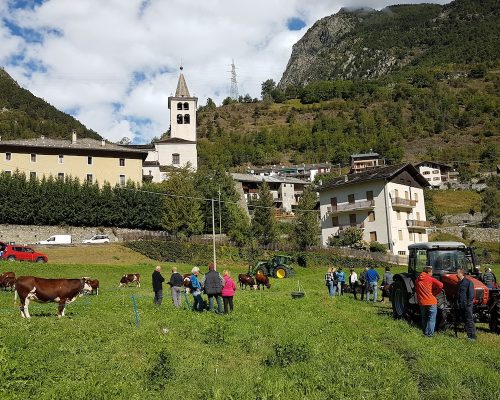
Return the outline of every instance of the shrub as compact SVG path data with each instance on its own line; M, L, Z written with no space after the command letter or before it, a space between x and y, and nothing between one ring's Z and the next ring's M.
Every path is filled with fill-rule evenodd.
M265 359L264 364L268 366L273 366L286 367L292 364L299 362L308 361L311 357L311 352L307 344L303 343L288 343L286 344L274 344L273 346L274 354L273 354Z
M163 349L158 354L156 358L152 360L151 367L147 372L147 379L148 385L155 390L161 390L165 388L167 384L174 376L174 370L172 364L171 355Z
M370 243L369 248L370 252L374 252L387 253L387 247L380 243L375 241Z

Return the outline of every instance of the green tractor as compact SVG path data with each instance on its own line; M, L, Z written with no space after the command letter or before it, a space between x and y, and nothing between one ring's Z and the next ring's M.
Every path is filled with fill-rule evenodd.
M268 261L258 261L256 265L251 269L250 274L253 275L259 274L280 279L286 278L292 276L294 273L293 268L290 264L292 263L292 257L284 255L276 255Z

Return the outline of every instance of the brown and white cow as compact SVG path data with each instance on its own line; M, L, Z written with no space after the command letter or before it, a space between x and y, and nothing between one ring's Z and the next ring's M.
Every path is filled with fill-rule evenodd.
M269 290L271 286L272 285L270 285L268 276L265 276L267 275L257 273L255 276L255 280L257 285L257 287L260 291L260 286L267 287Z
M91 295L92 294L98 295L99 293L99 280L95 279L91 280L92 279L88 279L88 283L92 289L91 291Z
M16 281L14 272L5 272L0 275L0 288L5 290L10 289L10 290L14 290L15 286L15 281Z
M31 300L42 303L54 302L58 302L58 317L64 316L65 309L66 305L72 302L78 297L82 296L86 292L90 292L92 289L85 278L77 279L48 279L29 276L22 276L17 278L16 283L16 288L15 297L19 297L21 304L20 309L22 318L30 318L28 307Z
M131 283L135 283L137 287L140 287L140 274L136 273L134 274L126 274L122 276L120 280L119 287L126 286L127 286Z
M255 285L255 281L253 277L249 275L245 274L239 274L238 277L239 284L241 289L245 288L249 285L251 290Z

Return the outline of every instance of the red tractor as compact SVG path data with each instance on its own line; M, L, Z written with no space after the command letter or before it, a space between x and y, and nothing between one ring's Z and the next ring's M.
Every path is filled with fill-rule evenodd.
M409 264L407 273L396 274L392 285L391 296L393 312L393 317L397 319L404 318L410 320L416 319L420 312L415 291L415 281L425 266L433 266L433 276L444 284L443 290L438 297L438 306L437 325L438 329L443 329L453 324L456 328L458 324L456 310L456 297L458 286L458 278L456 272L458 268L464 268L467 274L465 278L473 282L475 293L473 313L476 322L488 322L491 331L500 334L500 288L496 287L491 290L486 286L474 275L476 264L474 249L459 242L427 242L409 245Z

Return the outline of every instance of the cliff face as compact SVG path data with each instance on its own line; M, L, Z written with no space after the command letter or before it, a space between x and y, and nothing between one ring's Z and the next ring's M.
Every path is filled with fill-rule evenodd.
M281 89L291 85L304 85L316 80L347 79L359 78L364 79L377 78L407 66L430 65L449 63L469 63L496 60L500 57L500 47L498 39L498 32L500 8L495 0L458 0L445 6L430 4L391 6L379 11L371 9L349 10L342 9L337 14L318 20L293 47L292 54L279 85Z

